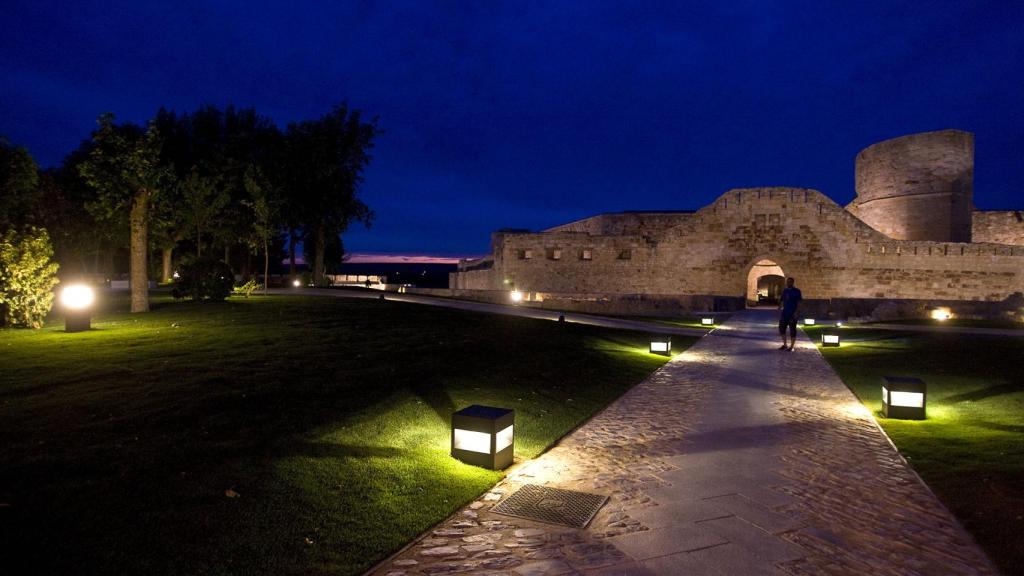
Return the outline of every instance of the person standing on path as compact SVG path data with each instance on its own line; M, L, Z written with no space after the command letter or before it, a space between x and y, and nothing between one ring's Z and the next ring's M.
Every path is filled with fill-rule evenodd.
M795 287L795 281L793 277L788 277L786 281L786 288L782 291L780 299L780 310L779 331L782 338L782 345L779 350L794 350L796 337L796 331L797 313L802 297L801 291ZM787 327L790 335L790 343L788 346L786 337Z

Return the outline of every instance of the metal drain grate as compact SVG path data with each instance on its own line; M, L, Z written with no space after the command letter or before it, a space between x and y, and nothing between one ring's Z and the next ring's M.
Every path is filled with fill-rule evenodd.
M577 528L584 528L609 498L607 496L530 484L526 484L491 510L495 513L548 523L564 525Z

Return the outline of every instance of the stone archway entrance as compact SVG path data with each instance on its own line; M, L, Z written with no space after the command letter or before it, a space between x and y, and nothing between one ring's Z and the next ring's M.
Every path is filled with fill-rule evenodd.
M769 259L762 259L755 263L751 268L748 274L746 296L747 306L768 305L777 305L785 282L785 276L781 267L775 262Z

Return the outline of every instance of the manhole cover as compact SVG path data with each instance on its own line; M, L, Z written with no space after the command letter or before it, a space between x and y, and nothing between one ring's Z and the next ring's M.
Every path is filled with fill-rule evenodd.
M505 500L493 508L493 512L516 517L579 528L585 527L609 498L606 496L530 484L526 484Z

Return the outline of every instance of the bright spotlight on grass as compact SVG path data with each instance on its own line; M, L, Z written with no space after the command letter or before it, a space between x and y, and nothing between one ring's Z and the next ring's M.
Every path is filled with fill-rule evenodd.
M510 409L476 405L472 405L452 414L452 433L451 456L466 463L494 470L504 469L513 463L514 447L514 411Z
M649 351L653 354L657 354L667 356L671 356L671 338L668 336L655 336L651 338Z
M65 332L72 332L86 331L90 329L91 321L91 308L95 300L95 295L92 288L83 284L74 284L66 287L61 291L60 302L65 311Z

